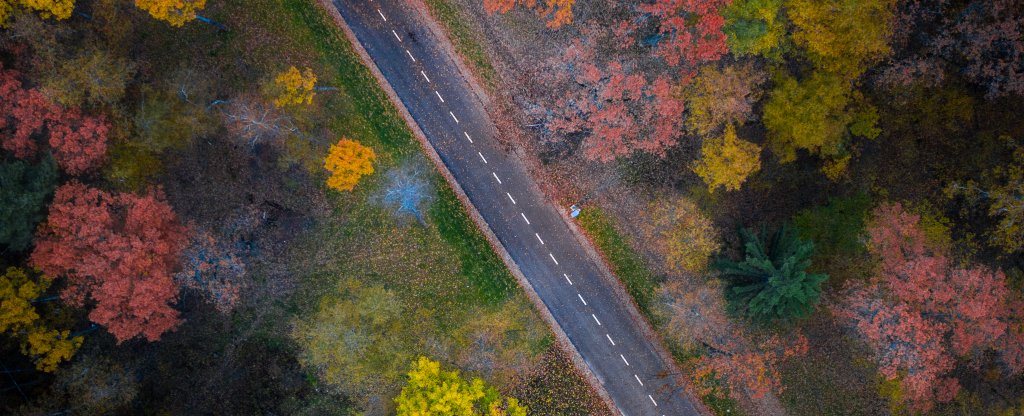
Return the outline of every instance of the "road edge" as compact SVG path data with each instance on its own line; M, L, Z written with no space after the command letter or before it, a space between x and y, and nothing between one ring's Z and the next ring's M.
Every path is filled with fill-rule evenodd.
M318 0L318 4L344 32L350 44L373 75L416 138L421 147L455 193L469 215L524 290L527 296L555 335L556 341L569 355L577 369L609 410L617 414L622 414L603 386L579 352L566 335L538 294L477 210L424 134L394 90L338 11L331 0ZM464 69L460 55L452 56L462 73ZM480 99L478 90L476 96Z

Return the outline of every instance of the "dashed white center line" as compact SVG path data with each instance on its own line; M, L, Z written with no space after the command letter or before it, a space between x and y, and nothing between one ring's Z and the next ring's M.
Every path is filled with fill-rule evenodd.
M570 279L567 274L563 273L563 275L567 281L570 285L573 285L573 283Z
M555 258L552 253L549 253L550 258L553 260L556 265L558 265L559 264L557 260Z
M441 95L440 95L438 91L435 90L435 93L438 97L443 104L445 102Z
M478 152L478 154L485 164L487 164L488 163L486 159L482 154L481 152Z
M416 60L409 50L405 50L407 54L411 59L414 62L416 62Z
M624 362L627 366L630 366L629 362L626 359L623 354L620 354L620 356Z
M506 194L511 201L515 206L516 202L514 199L511 195L511 194L507 192Z
M615 346L616 345L612 339L609 334L606 334L607 339L608 339L611 344L611 345Z
M421 75L425 78L428 83L432 81L428 77L423 70L421 70Z
M502 182L498 176L497 176L495 172L492 172L492 174L499 184L502 184Z
M459 121L452 111L449 112L451 116L455 121L458 125Z
M579 298L584 305L585 306L587 306L587 304L581 294L577 293L579 294L577 294Z
M399 42L402 42L402 40L400 36L399 36L395 30L392 30L392 32L396 38Z
M539 233L535 233L535 235L541 244L543 245L545 244L541 237L540 237Z
M636 374L634 374L635 379L636 379L641 386L643 386L643 383L642 382Z
M386 23L387 20L385 16L381 11L382 10L378 9L377 10L379 14Z
M599 327L600 325L601 327L601 323L598 319L595 314L592 313L592 316L595 321Z
M654 405L656 408L658 405L657 403L650 394L648 396L651 401Z
M526 218L525 213L521 213L522 218L525 220L528 225L530 225L531 224L527 217Z
M466 137L472 145L473 141L470 136L469 136L467 132L464 132L465 137Z

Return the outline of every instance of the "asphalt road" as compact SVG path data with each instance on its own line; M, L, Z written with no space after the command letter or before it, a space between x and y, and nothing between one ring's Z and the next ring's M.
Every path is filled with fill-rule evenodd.
M532 285L559 325L622 413L626 415L699 415L671 374L679 374L674 365L663 360L630 317L631 304L617 299L609 282L600 277L601 269L580 245L554 207L543 199L527 172L507 156L495 140L496 130L455 63L440 45L447 40L437 38L418 22L417 12L401 0L333 0L340 13L392 87L493 232Z

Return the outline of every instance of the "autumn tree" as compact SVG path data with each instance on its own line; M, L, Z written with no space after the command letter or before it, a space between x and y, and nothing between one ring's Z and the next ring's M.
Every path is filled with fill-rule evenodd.
M490 416L526 416L527 409L521 406L516 398L502 399L497 390L486 385L481 379L477 378L467 381L461 378L457 371L442 370L439 362L421 356L407 374L408 381L395 401L397 406L397 415L417 416L440 415L463 416L485 415Z
M218 240L212 233L204 230L197 230L190 235L189 244L182 252L182 270L174 275L175 281L182 287L196 290L221 312L230 312L239 299L240 293L246 273L246 266L232 248L234 242Z
M725 21L723 30L727 36L727 43L731 52L737 56L748 55L759 55L774 59L780 59L784 46L789 41L786 37L786 23L781 13L784 0L735 0L721 11Z
M556 29L566 24L572 23L573 16L572 12L572 8L576 0L483 0L483 6L485 11L490 14L499 13L506 13L517 7L523 7L531 10L535 12L543 19L547 20L546 24L548 28Z
M717 281L699 282L689 279L673 279L660 287L658 293L662 300L657 313L666 320L666 331L670 339L689 351L694 351L698 357L691 377L698 392L703 395L720 394L717 388L720 384L717 380L722 380L729 389L730 397L739 400L747 397L760 398L772 392L780 393L783 389L778 367L785 359L806 354L808 347L807 339L799 333L784 337L776 335L756 337L731 321L725 313L726 305Z
M1008 137L1003 138L1009 145L1010 163L996 164L984 174L980 181L955 182L947 187L948 196L961 195L983 206L987 205L987 214L997 222L989 233L989 239L995 245L1002 248L1006 253L1014 253L1024 248L1024 146L1018 144Z
M876 126L878 115L874 107L867 103L859 92L850 90L850 84L842 78L825 72L817 71L805 80L799 80L783 74L764 106L763 122L769 133L769 142L772 149L784 163L794 161L798 150L806 150L827 161L822 170L831 178L835 179L843 174L851 156L850 137L857 136L872 139L879 135L880 131Z
M352 191L362 176L374 173L373 165L376 155L372 149L352 140L343 138L336 144L332 145L326 158L324 166L331 174L327 182L328 187L341 191Z
M622 11L625 18L608 31L597 25L585 26L583 33L555 62L555 69L565 76L560 81L573 91L560 96L548 105L549 112L539 115L545 120L544 124L557 141L571 140L571 145L579 148L586 159L606 162L638 152L664 156L667 149L676 144L680 136L682 116L685 107L681 87L689 81L693 69L703 63L717 60L726 53L725 36L721 29L724 21L719 12L726 2L718 0L687 2L672 0L660 0L653 3L642 3ZM635 48L649 52L639 57L631 55L626 51ZM617 48L618 53L601 49L610 45Z
M32 11L37 12L42 18L53 18L59 20L68 19L71 15L74 8L74 0L0 0L0 28L6 28L9 19L18 11Z
M42 81L44 91L50 98L64 106L77 107L84 104L113 106L123 98L128 83L135 72L135 65L127 59L101 49L86 49L62 63L59 70L53 73Z
M19 268L9 267L0 278L0 333L10 334L20 342L22 351L34 361L37 369L44 372L53 372L61 362L69 360L83 343L82 336L72 335L69 330L53 329L36 308L35 303L41 299L52 282L46 277L32 278L29 274Z
M146 11L153 17L159 20L164 21L174 27L181 27L186 23L195 19L197 11L204 9L206 4L206 0L135 0L136 7Z
M753 118L753 105L761 98L760 84L766 80L764 73L749 63L743 64L727 65L720 69L712 65L703 67L684 92L687 105L687 114L686 125L689 130L701 136L707 136L720 133L725 126L730 124L741 125Z
M88 316L92 321L104 326L120 342L141 336L150 341L157 341L162 334L176 327L180 320L172 304L178 299L178 287L174 283L173 274L179 266L180 254L186 243L186 230L158 190L142 196L105 192L73 181L58 188L45 225L40 228L36 246L31 256L31 263L48 275L67 278L68 284L61 296L72 305L96 304Z
M993 351L1000 352L1008 371L1016 375L1024 369L1020 345L1023 321L1017 313L1022 303L1008 288L1004 274L984 267L961 267L949 258L945 249L930 242L917 214L909 213L899 203L882 205L875 209L867 229L868 249L880 264L877 274L866 283L852 285L845 299L835 307L837 315L850 321L856 331L876 351L880 374L887 379L899 381L902 396L912 411L927 412L937 403L953 400L960 388L960 382L949 373L957 366L957 357L972 358Z
M47 144L53 151L54 158L59 166L66 172L72 175L80 175L98 168L106 158L107 136L110 126L102 117L92 117L84 115L77 109L66 110L54 104L36 88L27 89L23 87L16 72L4 70L0 66L0 139L3 149L9 151L16 157L23 159L33 157L39 149L41 142Z
M650 221L645 221L642 230L646 240L652 242L664 259L665 267L675 272L701 273L706 270L710 256L718 250L720 245L718 232L711 220L692 202L687 198L675 198L658 200L652 203L649 211L651 216Z
M274 104L277 108L296 105L311 104L316 92L315 91L317 78L314 72L308 67L300 71L297 67L293 66L276 76L272 85L269 89L272 96Z
M889 45L896 0L786 0L786 14L796 28L792 36L794 43L805 51L812 62L821 70L838 75L847 80L859 77L868 67L886 57L891 51Z
M814 248L813 242L800 239L793 229L783 226L771 235L763 227L759 235L746 228L739 230L744 246L744 258L738 262L724 257L715 263L715 267L727 283L725 291L731 309L755 321L764 322L788 321L809 315L817 304L821 293L821 285L829 275L806 273Z
M46 205L53 193L57 180L56 166L52 159L47 157L36 164L30 164L24 161L15 161L0 163L0 246L15 252L20 252L30 247L36 227L45 217Z
M402 304L401 300L391 291L379 286L366 286L353 280L343 280L339 296L323 298L316 312L309 319L296 322L292 335L302 350L299 359L303 365L315 370L321 380L353 398L365 410L375 409L378 414L387 413L389 406L385 401L400 390L402 375L406 366L414 360L409 347L417 338L410 333L410 313L415 312ZM397 337L392 334L410 334Z
M753 143L738 138L733 125L729 124L725 127L724 136L706 139L702 145L701 154L701 159L697 161L693 169L705 182L711 192L720 187L727 191L738 190L748 177L759 170L761 163L760 159L761 147Z

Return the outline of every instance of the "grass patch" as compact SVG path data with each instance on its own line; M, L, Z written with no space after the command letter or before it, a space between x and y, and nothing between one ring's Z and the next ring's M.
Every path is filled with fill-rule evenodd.
M488 86L493 88L497 81L497 74L482 46L477 40L477 35L465 22L467 21L457 7L447 0L425 0L433 15L447 30L456 49L469 63Z
M628 243L625 238L616 231L611 221L603 211L596 207L590 207L582 212L578 219L579 223L591 238L611 265L613 271L624 284L628 292L633 298L646 318L657 326L661 323L653 311L657 287L663 279L647 268L639 254Z
M438 199L431 208L429 215L431 220L436 226L441 237L446 243L457 249L461 264L461 274L473 283L479 295L484 302L493 304L504 300L517 290L517 283L493 250L483 235L471 220L454 193L444 182L439 180L443 185L440 190Z

